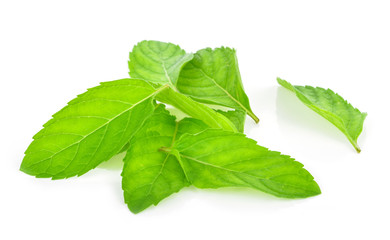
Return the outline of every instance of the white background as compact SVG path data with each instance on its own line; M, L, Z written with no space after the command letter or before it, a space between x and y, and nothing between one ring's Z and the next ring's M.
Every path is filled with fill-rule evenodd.
M0 150L0 239L9 239L390 239L390 209L389 204L390 162L389 151L390 11L388 1L211 1L45 1L29 1L3 0L0 4ZM174 42L190 53L205 47L231 46L237 50L243 82L254 111L260 118L260 124L256 125L248 117L245 132L264 146L295 157L312 173L322 190L322 195L302 200L285 200L251 190L237 189L203 190L188 188L137 215L132 214L123 202L120 173L120 159L97 168L81 177L55 181L35 178L18 171L26 149L32 137L52 115L78 94L102 81L126 78L128 53L137 42L145 39ZM276 80L278 76L298 85L323 86L339 93L356 107L368 113L363 132L358 141L363 150L358 155L344 136L333 126L300 103L291 93L279 87Z

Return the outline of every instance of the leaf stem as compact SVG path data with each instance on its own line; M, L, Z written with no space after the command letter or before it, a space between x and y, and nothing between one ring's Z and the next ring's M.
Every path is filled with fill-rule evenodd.
M259 119L253 112L247 111L247 114L256 122L254 123L259 123Z
M358 144L356 143L358 142L352 141L351 142L358 154L359 153L361 152L361 150Z
M213 128L221 128L230 131L237 132L237 130L232 122L223 115L216 112L212 109L205 105L197 102L186 96L180 93L173 90L172 88L168 87L166 90L157 95L157 100L164 103L169 104L184 112L186 114L194 118L200 119L208 125Z
M357 153L360 153L361 151L361 149L357 143L357 140L354 140L353 138L346 134L345 133L341 128L340 130L342 131L349 141L353 146Z

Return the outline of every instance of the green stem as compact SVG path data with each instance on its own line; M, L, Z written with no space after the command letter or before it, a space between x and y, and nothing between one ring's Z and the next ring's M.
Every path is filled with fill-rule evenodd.
M167 88L163 90L156 96L158 101L171 105L177 108L186 114L194 118L201 120L209 126L213 128L219 128L230 131L237 132L237 130L233 123L223 115L218 113L209 107L203 104L199 103L184 95L175 91L171 88Z
M353 146L357 152L358 153L362 152L361 151L360 147L359 146L356 141L352 140L349 138L348 139Z
M257 123L259 123L259 119L254 113L249 111L249 112L246 113Z

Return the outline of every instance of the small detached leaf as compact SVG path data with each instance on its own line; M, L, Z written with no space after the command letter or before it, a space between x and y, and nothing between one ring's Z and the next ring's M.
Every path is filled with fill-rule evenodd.
M52 119L45 124L43 129L34 136L34 140L27 149L20 170L30 175L55 179L61 179L83 174L94 168L102 162L108 160L122 149L146 118L152 114L154 108L153 99L156 94L167 86L161 87L158 91L145 81L134 79L124 79L116 81L101 83L101 85L90 89L73 100L65 107L54 115Z
M152 205L157 205L160 201L183 188L190 185L183 170L175 156L159 150L163 147L172 147L175 141L184 133L197 133L209 127L202 122L196 119L185 118L178 122L175 121L175 117L170 115L163 105L158 105L153 115L147 119L141 129L135 135L132 139L124 161L125 162L122 174L122 187L124 191L125 202L133 213L138 213Z
M130 60L128 63L130 72L129 73L131 77L143 79L154 84L163 85L168 83L173 88L175 88L177 79L182 68L185 64L193 58L193 54L188 54L177 45L156 41L142 41L137 44L130 53Z
M296 94L299 100L311 109L326 119L334 125L345 135L359 154L361 150L357 143L357 139L362 131L364 121L368 113L362 113L356 108L355 108L340 96L331 90L318 87L315 88L310 86L299 86L293 85L283 79L277 78L278 83L282 86Z
M296 161L290 157L257 145L255 141L246 137L240 133L235 133L218 129L208 129L197 134L185 134L178 140L170 151L178 157L189 181L195 186L199 188L242 187L247 187L256 189L279 197L290 198L303 198L317 195L321 193L320 189L310 173L304 169L302 164Z
M240 74L235 50L229 48L221 47L213 50L209 48L200 50L195 54L193 59L185 65L181 72L177 83L177 87L179 91L189 96L195 100L203 103L219 105L245 111L245 112L258 123L259 120L256 115L252 112L247 95L245 94Z

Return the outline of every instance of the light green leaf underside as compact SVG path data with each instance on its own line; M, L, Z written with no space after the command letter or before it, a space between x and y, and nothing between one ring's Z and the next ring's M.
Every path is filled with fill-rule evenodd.
M125 163L122 174L122 185L125 201L129 208L134 213L138 213L152 205L157 205L160 201L190 184L187 180L185 175L180 165L175 156L159 150L161 147L171 147L174 143L175 139L177 139L184 133L196 133L208 127L199 120L186 118L177 123L174 117L170 115L163 105L159 105L152 116L146 120L143 126L132 139L130 143L130 147L124 160Z
M247 138L243 134L224 131L219 129L208 129L198 134L192 135L184 135L176 143L173 150L178 152L184 169L190 182L195 186L199 188L242 187L254 188L279 197L292 198L301 198L308 197L320 194L320 189L309 172L304 169L302 164L287 156L267 149L256 144L254 140Z
M173 44L156 41L142 41L137 44L130 53L129 70L130 77L143 79L155 84L163 85L168 83L172 86L175 86L180 72L185 63L189 61L193 58L193 54L188 54L178 46Z
M54 179L68 178L77 175L81 175L94 168L99 164L117 154L148 116L152 114L154 107L152 102L154 95L162 89L156 90L144 81L135 79L124 79L120 80L102 83L98 86L90 89L73 100L69 102L67 106L55 114L51 120L44 124L44 128L33 137L33 141L25 152L25 156L21 165L21 170L28 174L38 177L50 177Z
M219 113L223 115L229 119L235 126L238 131L239 132L243 133L244 129L245 121L246 117L246 113L244 111L240 110L236 110L232 111L232 110L227 111L219 110L215 110Z
M310 86L295 86L284 80L279 78L277 78L278 83L287 89L295 93L299 100L311 109L316 112L334 125L346 136L357 152L360 152L361 150L357 143L357 139L362 131L364 121L368 113L362 113L356 108L355 108L340 96L329 89L325 89L318 87L315 88Z
M259 121L251 109L248 98L244 91L238 66L235 50L222 47L213 50L209 48L199 50L191 61L186 64L180 73L177 83L178 90L183 93L200 102L225 106L244 111L257 122Z
M188 115L194 118L202 121L212 128L220 128L225 130L232 131L236 132L237 130L235 126L228 118L205 105L197 102L186 96L178 92L177 92L170 88L168 88L160 92L157 96L156 95L157 100L175 107L183 112Z

